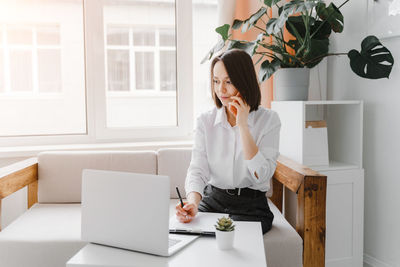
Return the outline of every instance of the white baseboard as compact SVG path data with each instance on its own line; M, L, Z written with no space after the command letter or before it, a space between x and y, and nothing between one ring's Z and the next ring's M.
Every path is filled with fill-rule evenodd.
M364 262L373 267L395 267L393 266L388 264L371 256L367 254L364 254Z

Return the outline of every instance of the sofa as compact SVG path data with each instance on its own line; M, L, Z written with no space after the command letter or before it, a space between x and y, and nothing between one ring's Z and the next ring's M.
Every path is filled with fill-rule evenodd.
M80 239L81 201L81 171L86 168L166 175L170 176L170 216L174 216L174 208L177 202L175 185L184 191L184 182L191 157L191 148L169 148L156 151L67 151L41 152L38 157L22 161L0 170L0 205L3 198L27 186L28 210L0 232L0 267L64 267L66 262L87 243ZM273 193L269 200L270 207L275 217L272 228L264 237L264 243L268 267L324 266L326 177L281 156L278 161L277 169L272 180L273 186ZM283 192L285 187L297 194L296 224L294 229L283 216Z

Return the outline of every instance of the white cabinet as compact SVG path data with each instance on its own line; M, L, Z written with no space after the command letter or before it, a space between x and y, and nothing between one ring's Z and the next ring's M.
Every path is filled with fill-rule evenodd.
M362 143L363 105L362 101L273 101L270 108L278 112L282 124L280 138L280 153L304 164L306 154L308 149L304 141L306 121L325 120L327 125L327 130L329 165L319 165L307 164L313 169L327 176L326 226L326 267L363 267L363 247L364 179L364 171L362 165Z

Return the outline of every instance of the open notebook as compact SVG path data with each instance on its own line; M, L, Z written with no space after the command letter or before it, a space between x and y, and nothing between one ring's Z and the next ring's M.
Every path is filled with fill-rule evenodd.
M171 217L169 223L169 232L176 234L185 234L206 235L215 236L215 225L218 219L222 217L228 217L230 214L220 213L198 212L195 218L189 223L181 223L177 220L176 216Z

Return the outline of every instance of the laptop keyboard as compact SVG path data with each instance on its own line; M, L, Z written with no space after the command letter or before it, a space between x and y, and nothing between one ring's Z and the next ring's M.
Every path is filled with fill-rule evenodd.
M169 238L169 248L170 248L178 243L182 241L182 240L175 239Z

